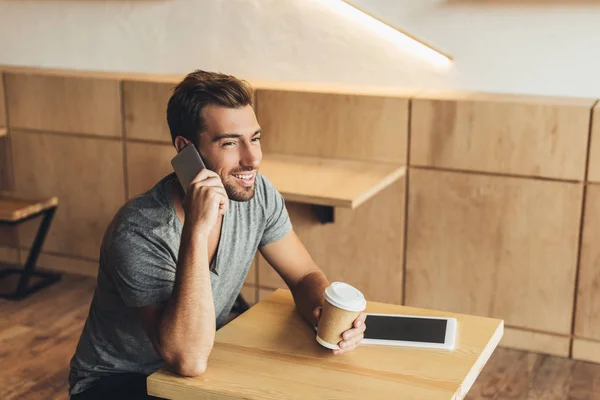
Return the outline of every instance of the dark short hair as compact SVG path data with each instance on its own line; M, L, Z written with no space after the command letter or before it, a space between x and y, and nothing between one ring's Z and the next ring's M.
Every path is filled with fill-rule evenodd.
M197 145L198 135L207 129L204 113L205 106L214 105L232 108L240 108L252 104L252 88L247 82L226 74L196 70L185 77L174 89L167 107L167 120L172 138L174 144L176 136L182 136Z

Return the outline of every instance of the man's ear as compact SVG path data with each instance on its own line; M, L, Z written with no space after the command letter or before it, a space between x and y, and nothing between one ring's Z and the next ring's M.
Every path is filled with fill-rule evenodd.
M187 139L181 136L177 136L175 139L174 144L175 148L176 148L178 153L188 144L191 142Z

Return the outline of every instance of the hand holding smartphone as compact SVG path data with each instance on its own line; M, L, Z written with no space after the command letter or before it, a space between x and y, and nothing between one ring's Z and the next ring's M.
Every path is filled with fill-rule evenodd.
M185 193L185 197L183 201L183 206L185 214L185 223L198 223L204 231L209 232L214 226L219 215L224 215L229 205L229 200L225 189L219 176L214 172L207 169L201 157L193 144L189 142L171 161L172 165L179 181ZM187 193L192 183L193 192Z
M191 182L198 174L201 170L206 168L204 163L195 146L191 143L189 143L171 160L171 164L184 191L187 195L187 190Z

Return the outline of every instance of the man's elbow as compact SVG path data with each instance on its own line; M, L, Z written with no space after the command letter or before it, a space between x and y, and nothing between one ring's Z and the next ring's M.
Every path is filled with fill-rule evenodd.
M189 361L183 361L176 363L173 369L177 373L182 376L187 377L196 377L204 374L207 368L207 360L201 359L203 360Z
M208 359L208 355L189 356L189 353L183 357L183 355L177 356L165 357L165 362L170 370L180 375L187 377L193 377L203 375L207 369Z

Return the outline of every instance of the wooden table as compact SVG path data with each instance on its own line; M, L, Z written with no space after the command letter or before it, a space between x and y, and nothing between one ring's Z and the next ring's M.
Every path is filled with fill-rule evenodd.
M58 205L58 197L53 197L38 199L33 199L0 190L0 226L17 226L39 216L43 215L27 259L23 266L4 263L0 262L0 280L15 275L19 276L16 288L10 292L0 291L0 298L18 300L22 299L60 280L62 274L54 272L36 270L37 261ZM31 286L30 281L35 281Z
M160 370L148 377L148 394L173 399L271 399L275 400L296 399L354 399L358 400L389 399L416 400L463 399L503 335L503 320L493 319L372 302L368 304L367 312L454 316L458 323L455 350L425 349L371 345L363 345L351 352L336 356L316 343L314 332L296 312L291 294L286 290L278 290L217 332L214 348L209 359L207 371L201 377L185 378Z

